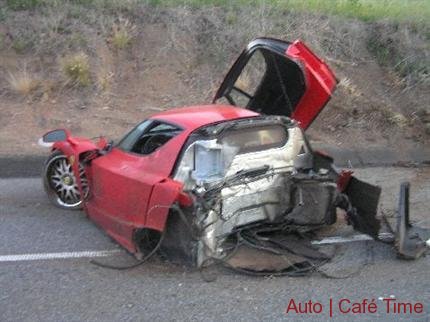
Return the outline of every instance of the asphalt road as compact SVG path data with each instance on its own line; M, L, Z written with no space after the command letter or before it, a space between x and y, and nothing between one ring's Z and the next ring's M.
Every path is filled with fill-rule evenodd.
M159 258L154 258L140 267L125 271L118 271L101 268L90 263L89 258L22 261L18 258L11 262L2 261L5 255L60 253L67 252L118 250L115 254L97 260L115 265L133 263L134 259L119 247L80 212L63 211L51 206L44 194L40 178L0 178L0 321L145 321L149 320L162 321L281 321L286 320L329 321L329 299L333 298L335 303L344 297L352 302L375 299L379 312L364 314L341 314L335 305L333 321L356 319L372 321L406 320L430 321L430 255L415 261L402 261L397 259L391 246L375 242L355 242L338 248L338 256L333 263L325 267L325 271L335 276L358 272L354 276L343 279L332 279L316 274L306 277L253 277L241 275L223 269L211 270L211 275L217 277L215 282L205 282L199 272L168 263ZM389 215L394 215L399 183L403 180L412 180L411 215L414 220L428 226L430 215L430 168L377 168L361 169L357 171L360 177L383 186L384 192L380 208ZM397 302L424 303L424 314L387 314L385 304L379 298L394 296ZM291 298L297 303L311 300L323 304L323 313L308 314L285 313Z

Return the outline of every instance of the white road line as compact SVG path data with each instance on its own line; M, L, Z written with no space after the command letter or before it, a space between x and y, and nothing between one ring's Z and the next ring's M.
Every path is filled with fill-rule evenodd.
M352 242L365 241L374 240L373 238L367 235L363 234L357 234L349 237L335 236L325 238L321 240L315 240L311 242L311 243L315 245L330 244L334 244Z
M83 258L104 257L113 255L121 252L120 248L115 250L93 251L67 252L51 253L18 254L14 255L0 255L0 262L11 262L28 261L41 260L64 259L79 258Z

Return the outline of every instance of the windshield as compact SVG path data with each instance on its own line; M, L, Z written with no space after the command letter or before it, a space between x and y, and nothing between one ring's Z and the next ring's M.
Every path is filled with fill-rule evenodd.
M148 155L155 151L181 132L181 129L174 125L158 120L148 120L143 122L136 127L120 141L120 143L116 146L124 151L142 155Z
M125 151L130 151L137 140L142 134L150 125L153 122L150 120L146 120L139 124L133 129L123 137L117 145L118 148Z

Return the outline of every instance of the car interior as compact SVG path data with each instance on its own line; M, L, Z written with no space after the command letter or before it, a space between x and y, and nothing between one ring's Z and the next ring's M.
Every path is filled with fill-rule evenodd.
M132 130L119 142L118 147L124 151L144 155L151 154L181 132L181 129L171 124L156 120L146 120L138 125Z
M134 144L131 150L131 152L139 154L146 155L150 154L162 146L175 136L182 130L172 125L166 123L160 122L154 122L153 126L143 133Z

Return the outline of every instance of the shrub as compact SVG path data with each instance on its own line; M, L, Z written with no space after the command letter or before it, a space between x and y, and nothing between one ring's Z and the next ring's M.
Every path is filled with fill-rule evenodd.
M112 72L105 69L101 70L100 70L97 75L97 83L99 88L104 91L108 90L108 89L110 85L113 74Z
M112 45L117 49L123 49L130 45L133 38L133 35L135 30L135 26L127 20L125 19L121 19L113 26L113 30L111 40Z
M10 87L13 91L22 95L27 95L29 94L37 88L39 84L39 82L33 78L31 76L27 71L26 69L23 70L15 73L9 72L8 82Z
M11 45L12 49L14 49L17 54L23 54L27 51L31 49L33 47L33 43L31 39L29 37L23 36L20 38L14 39Z
M403 115L399 113L392 112L392 114L388 120L390 122L393 124L394 124L401 128L406 127L410 123L408 119Z
M40 5L42 1L38 0L7 0L6 2L8 7L11 9L16 10L21 10L30 9Z
M90 76L90 68L88 56L84 53L79 53L67 56L62 60L62 68L64 73L68 80L78 85L83 86L87 86L91 83Z

